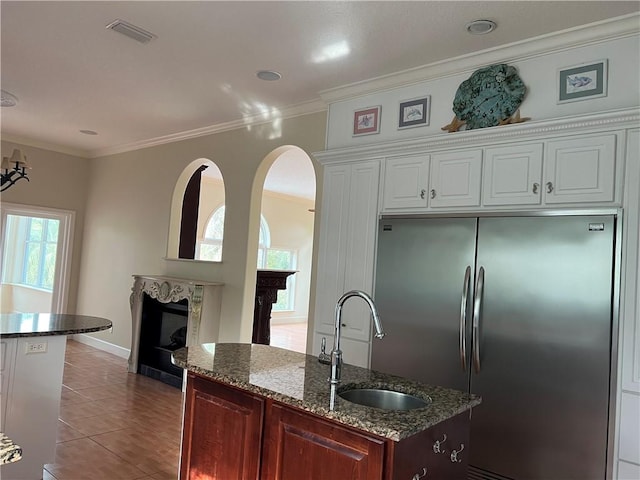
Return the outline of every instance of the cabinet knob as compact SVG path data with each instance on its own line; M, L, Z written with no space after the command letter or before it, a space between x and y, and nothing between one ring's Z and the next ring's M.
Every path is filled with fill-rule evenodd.
M411 480L418 480L425 477L427 473L427 468L423 466L422 473L418 473L414 474Z
M431 199L434 199L436 197L436 193L435 189L432 189L430 193Z
M341 325L342 327L346 327L348 325L346 323L342 323Z
M426 190L424 189L422 189L420 195L421 199L424 199L425 197Z
M464 449L464 444L461 444L459 450L453 450L451 453L450 458L452 463L461 463L463 459L458 458L458 456Z
M442 448L443 444L445 443L447 439L447 435L443 433L443 439L441 440L436 440L433 445L433 449L434 453L438 454L445 453L443 449Z
M552 193L554 189L552 182L547 182L546 185L547 189L547 193Z
M539 185L540 187L539 183L533 183L532 193L536 194L538 193Z

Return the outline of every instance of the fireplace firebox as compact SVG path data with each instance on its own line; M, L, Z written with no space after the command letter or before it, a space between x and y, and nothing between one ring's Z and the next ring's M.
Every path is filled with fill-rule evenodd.
M182 384L182 370L171 363L171 355L174 351L185 346L186 342L188 319L188 300L184 299L176 302L162 303L144 293L138 363L138 372L142 374L179 388Z

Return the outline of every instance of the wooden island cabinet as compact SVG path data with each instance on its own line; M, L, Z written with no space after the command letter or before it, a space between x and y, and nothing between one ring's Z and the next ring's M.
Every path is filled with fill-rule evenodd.
M481 402L478 397L439 387L429 386L345 364L341 388L350 388L355 385L371 388L390 388L418 395L431 401L428 407L409 411L389 411L357 405L336 396L334 409L329 408L328 366L317 363L317 358L264 345L212 344L182 349L174 353L174 362L187 370L180 480L222 479L227 480L278 480L321 479L378 480L465 479L469 446L469 410Z

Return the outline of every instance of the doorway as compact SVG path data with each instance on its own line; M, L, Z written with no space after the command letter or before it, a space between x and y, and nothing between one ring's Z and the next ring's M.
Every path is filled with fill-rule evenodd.
M61 210L7 203L3 202L0 208L2 222L0 284L0 312L5 313L64 313L67 307L68 287L70 270L72 235L75 216L74 212Z

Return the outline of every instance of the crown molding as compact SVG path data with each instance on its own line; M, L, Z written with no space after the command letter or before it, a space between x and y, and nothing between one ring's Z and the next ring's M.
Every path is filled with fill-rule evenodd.
M10 134L2 133L2 141L18 144L22 145L56 152L82 158L90 158L90 152L87 150L78 149L58 144L45 142L29 137L24 137Z
M636 107L626 109L616 110L581 116L563 117L550 120L537 121L441 134L406 140L398 140L389 142L334 149L318 152L311 154L323 165L334 163L348 162L399 155L407 155L427 152L439 149L482 145L511 140L528 141L542 135L547 136L555 134L584 132L582 131L636 127L640 126L640 108Z
M523 40L460 56L386 75L319 92L320 97L328 104L395 88L455 75L496 63L511 63L571 49L577 46L585 46L634 35L640 34L640 14L635 13L584 25Z
M281 110L274 108L267 113L260 113L248 116L241 119L177 133L153 138L137 142L101 149L97 149L89 152L90 158L94 158L127 152L189 139L210 135L241 128L263 124L270 123L276 120L282 120L319 112L327 110L327 106L321 99L311 101L285 107Z

